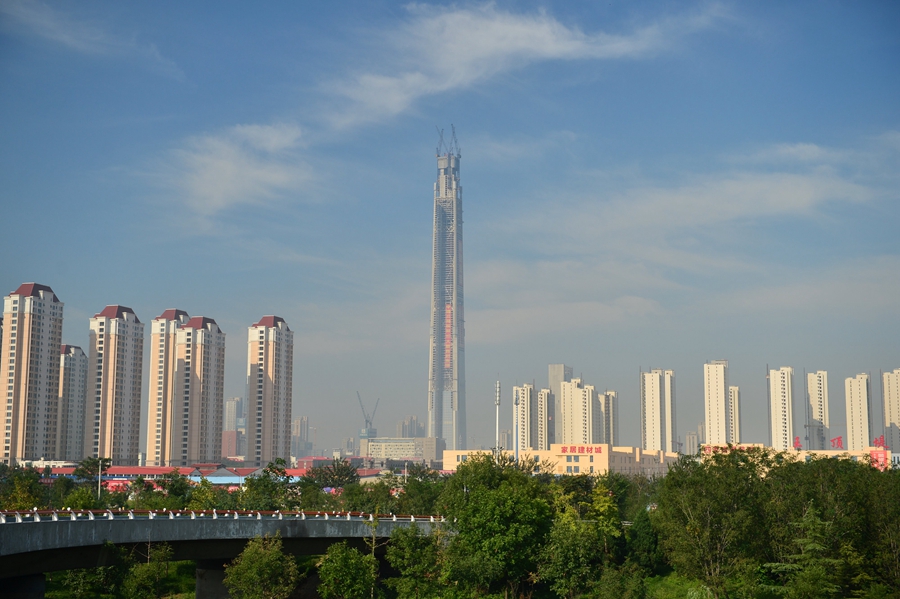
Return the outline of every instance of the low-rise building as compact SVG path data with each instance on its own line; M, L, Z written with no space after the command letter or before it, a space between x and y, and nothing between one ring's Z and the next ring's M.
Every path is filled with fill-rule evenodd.
M642 474L648 476L661 476L666 474L670 466L678 460L678 452L647 451L638 447L616 446L600 443L594 444L551 444L550 449L520 453L519 459L533 461L537 464L549 464L550 472L556 474L604 474L608 472L615 472L625 474ZM489 450L469 451L448 451L443 451L443 470L452 472L471 455L493 453ZM512 451L502 451L504 455L515 457Z

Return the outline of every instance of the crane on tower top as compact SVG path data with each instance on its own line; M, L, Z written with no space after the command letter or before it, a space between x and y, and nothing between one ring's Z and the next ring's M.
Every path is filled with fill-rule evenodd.
M381 399L377 398L375 406L371 415L367 413L365 409L360 395L358 391L356 392L360 407L364 417L365 425L365 429L368 430L373 429L373 423L374 417Z

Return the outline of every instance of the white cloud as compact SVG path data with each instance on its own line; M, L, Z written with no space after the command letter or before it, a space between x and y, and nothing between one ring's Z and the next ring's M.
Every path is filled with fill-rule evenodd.
M35 35L66 47L82 54L131 58L146 63L148 67L164 75L180 80L184 80L184 73L173 61L163 56L154 44L141 43L134 39L111 33L99 24L82 21L35 0L5 0L0 3L0 12L8 16Z
M336 124L345 125L393 116L407 110L419 98L471 86L497 75L535 62L551 60L611 60L647 58L670 48L685 36L712 26L723 17L722 8L710 4L704 12L689 16L665 19L623 34L589 33L564 25L545 12L534 14L513 14L489 4L479 8L467 9L412 6L410 19L401 27L385 36L383 43L390 51L380 72L362 72L348 79L331 83L328 89L350 101L351 106L334 116Z
M286 194L299 191L314 178L309 169L300 159L294 150L298 147L301 133L294 125L238 125L219 135L206 135L189 138L181 147L172 151L163 173L164 180L175 189L178 196L192 212L206 218L238 205L260 205L283 198Z

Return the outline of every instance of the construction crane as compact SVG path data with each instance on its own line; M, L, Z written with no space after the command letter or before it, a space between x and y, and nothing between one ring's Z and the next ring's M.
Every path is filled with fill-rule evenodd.
M356 391L360 407L364 417L365 425L365 430L373 430L373 423L375 414L377 411L378 405L380 402L380 398L377 399L375 407L371 415L368 414L365 409L360 395L358 391Z

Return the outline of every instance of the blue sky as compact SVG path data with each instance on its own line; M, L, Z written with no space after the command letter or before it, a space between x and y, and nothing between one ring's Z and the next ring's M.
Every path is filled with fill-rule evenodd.
M547 363L564 361L597 387L620 393L622 442L638 444L638 369L675 368L680 434L702 421L702 362L728 358L731 383L741 385L745 441L767 441L765 365L795 367L795 434L802 434L802 370L829 370L832 421L838 435L844 431L843 378L871 372L875 427L881 425L879 370L900 368L900 5L890 2L626 3L563 2L427 3L274 3L250 8L240 3L52 3L0 0L0 286L7 293L26 280L50 284L66 306L63 341L85 346L89 317L113 302L131 306L145 323L172 306L216 319L228 336L226 395L244 394L247 327L265 314L283 315L295 332L294 416L309 415L321 448L335 447L363 424L354 395L381 402L375 422L383 435L409 413L425 418L435 126L456 125L463 157L467 361L470 446L493 443L493 380L503 381L503 426L511 426L510 387L518 381L546 385Z

